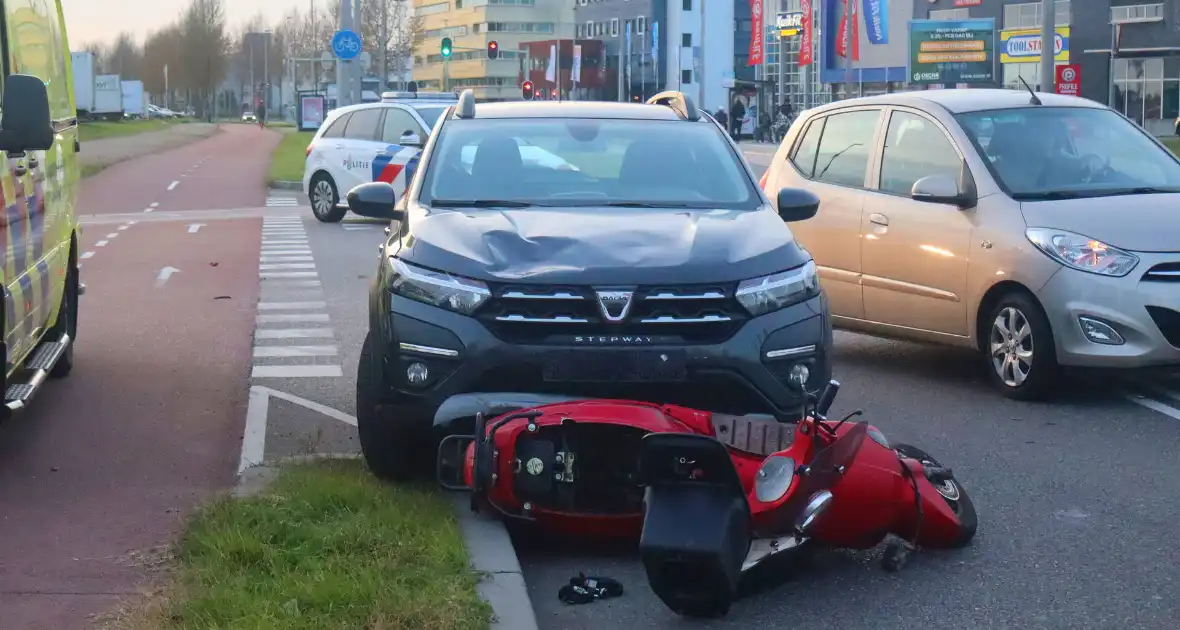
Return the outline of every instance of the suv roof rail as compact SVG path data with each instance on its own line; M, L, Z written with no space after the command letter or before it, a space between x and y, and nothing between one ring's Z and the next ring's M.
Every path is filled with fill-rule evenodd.
M457 105L455 111L455 117L462 119L470 119L475 118L475 96L473 90L467 89L462 92L459 96Z
M650 105L662 105L670 107L682 117L690 121L697 121L700 117L699 111L690 97L683 93L678 91L666 91L656 94L645 102Z
M444 101L454 101L458 100L458 95L452 92L419 92L397 91L389 91L381 93L381 99L385 102L399 100L421 100Z

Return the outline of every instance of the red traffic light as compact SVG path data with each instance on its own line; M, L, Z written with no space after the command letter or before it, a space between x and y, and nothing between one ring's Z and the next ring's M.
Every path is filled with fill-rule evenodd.
M498 42L494 40L488 42L487 47L487 55L489 59L494 59L498 58Z
M522 85L522 96L524 100L533 100L534 96L534 84L530 81L525 81Z

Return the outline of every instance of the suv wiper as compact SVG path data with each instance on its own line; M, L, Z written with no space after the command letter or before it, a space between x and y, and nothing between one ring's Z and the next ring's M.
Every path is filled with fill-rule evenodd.
M1104 191L1100 191L1099 196L1137 195L1140 194L1157 194L1180 193L1180 187L1170 187L1144 186L1142 187L1134 187Z
M433 207L454 208L472 207L477 208L493 208L497 207L520 208L541 206L541 204L512 200L483 199L467 200L436 199L431 201L429 205Z
M594 204L603 207L636 208L691 208L696 207L685 203L665 202L658 203L650 202L620 201L614 201L612 202L605 202L601 204Z

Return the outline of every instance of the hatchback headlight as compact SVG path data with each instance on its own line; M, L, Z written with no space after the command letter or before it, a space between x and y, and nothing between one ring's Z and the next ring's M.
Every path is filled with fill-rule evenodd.
M1027 238L1041 251L1058 262L1073 269L1105 276L1122 277L1130 273L1139 262L1139 258L1135 255L1089 237L1066 231L1046 228L1031 228L1026 231Z
M753 316L759 316L807 300L819 294L819 283L816 266L812 260L805 264L797 268L763 277L744 281L739 284L736 294L737 301Z
M479 281L430 270L408 264L398 258L390 257L391 273L390 290L394 293L407 298L468 315L473 313L491 296L486 284Z

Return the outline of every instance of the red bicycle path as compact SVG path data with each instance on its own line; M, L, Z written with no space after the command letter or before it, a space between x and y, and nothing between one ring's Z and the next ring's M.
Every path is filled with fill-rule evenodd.
M266 178L271 154L281 139L281 133L271 129L261 129L254 125L222 124L219 133L177 148L116 164L82 182L79 195L79 215L138 212L151 208L161 211L175 211L263 207L267 196Z
M107 611L150 584L152 555L173 541L193 507L234 483L247 400L256 303L261 220L255 218L212 221L193 234L179 221L93 226L84 231L79 249L95 254L82 262L82 278L89 290L81 298L73 374L46 384L29 408L0 426L0 628L61 630L88 626L90 617ZM201 167L220 175L220 191L209 196L213 205L255 206L265 194L263 175L274 133L253 128L226 132L183 148L121 164L83 183L83 191L94 192L122 176L125 189L165 189L176 164L217 149ZM202 194L177 186L172 209L201 209ZM91 197L80 199L80 213L109 213L127 206ZM167 266L179 270L160 283L160 271ZM258 160L258 169L241 166Z

